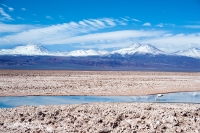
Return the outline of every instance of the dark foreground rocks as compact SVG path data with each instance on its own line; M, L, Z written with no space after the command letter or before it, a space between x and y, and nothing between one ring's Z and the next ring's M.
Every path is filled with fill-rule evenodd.
M49 133L53 132L60 133L71 133L75 132L80 133L122 133L144 133L142 132L151 133L173 133L177 132L194 133L200 133L200 104L188 104L148 103L94 103L92 104L61 105L41 106L23 106L15 108L5 109L0 109L0 132L5 133L12 133L27 132L42 133L44 132Z

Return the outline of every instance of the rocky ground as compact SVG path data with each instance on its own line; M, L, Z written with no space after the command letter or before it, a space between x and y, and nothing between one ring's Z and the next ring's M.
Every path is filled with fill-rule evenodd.
M169 133L179 132L192 133L200 133L200 104L193 104L143 103L93 103L91 104L61 105L43 106L23 106L7 109L0 109L0 133L8 133L12 132L16 133L21 132L32 132L37 133L41 132L72 133L118 133L142 133L146 132L151 133L160 133L164 132ZM4 70L0 70L0 96L15 96L38 95L141 95L172 92L185 91L200 91L200 73L167 72L156 72L102 71L52 71Z
M5 133L33 132L36 133L50 132L61 133L75 133L73 132L82 133L145 133L173 133L177 132L194 133L200 133L200 104L188 104L148 103L93 103L91 104L62 105L42 106L23 106L15 108L7 109L0 109L0 132Z
M38 95L142 95L151 94L172 92L185 91L199 91L200 81L200 73L196 72L195 73L179 72L145 72L123 71L52 71L48 70L48 71L43 70L39 71L27 70L0 70L0 96L6 96Z

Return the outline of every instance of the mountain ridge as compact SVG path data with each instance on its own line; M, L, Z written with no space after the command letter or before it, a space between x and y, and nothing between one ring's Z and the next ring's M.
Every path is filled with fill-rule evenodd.
M0 50L0 54L3 55L7 54L8 55L13 55L11 54L16 55L50 55L50 51L43 47L43 46L31 44L29 44L24 46L20 45L15 47L11 49L4 49Z
M149 44L141 45L143 44L138 43L134 43L134 44L128 47L124 48L111 52L111 53L115 54L113 53L117 53L122 55L129 54L127 55L140 54L150 54L154 55L161 54L166 54L166 53Z
M110 52L105 50L95 50L91 49L85 50L83 49L75 50L67 52L58 52L60 51L54 52L50 51L44 47L39 45L31 44L17 46L11 49L1 49L0 51L0 55L24 55L31 56L35 55L40 56L62 56L71 57L94 56L106 56L116 54L118 54L122 56L129 55L141 55L150 54L155 56L156 55L160 55L164 54L164 55L183 56L190 57L200 59L200 49L198 48L191 48L184 50L175 52L170 54L163 51L150 44L145 44L135 43L127 47L121 48L117 50L111 51Z
M189 57L198 58L200 59L200 49L198 48L193 47L185 50L175 52L174 54L181 56L185 56Z

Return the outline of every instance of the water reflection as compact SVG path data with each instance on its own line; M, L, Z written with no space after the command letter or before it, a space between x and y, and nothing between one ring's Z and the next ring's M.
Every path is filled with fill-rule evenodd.
M200 92L179 92L177 93L173 93L163 94L163 96L159 97L158 96L158 95L138 96L34 96L14 97L0 97L0 108L7 108L14 107L22 105L39 105L64 104L79 104L95 102L173 102L192 103L200 103Z
M179 92L177 93L173 93L163 94L163 96L159 97L157 95L141 96L132 96L133 101L138 102L170 102L168 103L173 102L175 102L180 103L178 102L185 103L200 103L200 92Z

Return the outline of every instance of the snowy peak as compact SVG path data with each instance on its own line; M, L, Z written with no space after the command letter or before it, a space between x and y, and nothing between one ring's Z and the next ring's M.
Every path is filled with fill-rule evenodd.
M180 51L173 53L176 55L185 56L195 58L200 58L200 49L196 48L191 48L189 49Z
M68 53L67 56L96 56L105 55L109 53L108 51L104 51L100 50L98 51L91 49L87 50L75 50Z
M50 55L50 52L45 48L44 47L32 44L29 44L25 46L18 46L12 49L4 49L0 50L0 54L11 55Z
M164 52L149 44L145 44L147 45L143 45L139 47L136 49L137 53L144 54L148 54L146 53L155 55L160 54L164 54Z
M91 49L87 50L76 50L72 51L67 54L69 56L83 56L94 55L98 55L96 51Z
M134 43L134 44L128 47L119 49L119 50L112 51L111 53L113 54L117 53L118 54L125 55L126 54L130 54L137 48L141 46L141 44L139 43Z
M139 43L135 43L131 45L127 48L134 49L135 49L141 46L141 44Z
M126 48L123 48L112 52L112 54L113 54L117 53L122 55L129 54L127 55L140 54L151 54L155 55L160 54L165 54L164 52L160 50L149 44L144 45L137 43L134 44Z
M45 48L39 45L29 44L25 46L17 46L15 49L15 51L23 52L27 51L25 52L34 53L39 53L37 54L42 53L40 54L45 53L49 53L49 51Z

